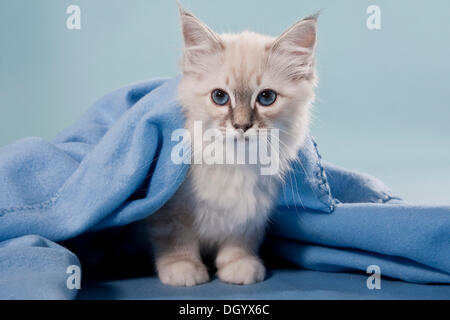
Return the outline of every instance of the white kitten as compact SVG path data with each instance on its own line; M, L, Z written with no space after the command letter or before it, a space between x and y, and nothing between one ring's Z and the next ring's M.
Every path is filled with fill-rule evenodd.
M182 64L183 76L179 88L179 100L186 115L186 127L193 135L194 121L202 121L203 129L233 130L232 136L243 138L258 135L266 128L279 128L279 156L280 166L275 175L267 176L261 175L257 165L193 164L190 168L187 178L175 195L163 208L148 219L159 278L165 285L190 286L208 281L209 275L201 257L203 250L216 253L217 276L224 282L236 284L249 284L264 280L265 269L257 254L277 192L279 184L291 160L295 159L308 130L310 105L314 99L315 69L316 17L304 18L277 38L246 32L235 35L215 33L191 14L181 10L181 20L185 46Z

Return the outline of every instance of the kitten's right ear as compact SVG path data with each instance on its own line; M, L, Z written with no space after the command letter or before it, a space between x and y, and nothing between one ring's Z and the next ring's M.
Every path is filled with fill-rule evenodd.
M184 47L183 70L185 72L198 71L202 70L207 72L208 63L212 57L217 55L223 48L222 44L219 37L202 22L193 15L180 7L179 9L180 13L181 24L184 41Z

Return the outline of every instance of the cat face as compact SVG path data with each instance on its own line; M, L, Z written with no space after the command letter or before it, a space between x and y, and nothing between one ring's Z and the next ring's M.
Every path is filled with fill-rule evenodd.
M306 134L309 121L309 107L314 98L315 72L316 18L311 17L298 22L279 37L275 38L250 32L244 32L236 35L226 34L218 35L191 14L181 10L181 22L185 46L182 64L183 76L179 89L179 99L185 111L188 125L193 121L202 121L204 129L214 128L239 135L259 134L260 129L278 128L283 141L296 150Z

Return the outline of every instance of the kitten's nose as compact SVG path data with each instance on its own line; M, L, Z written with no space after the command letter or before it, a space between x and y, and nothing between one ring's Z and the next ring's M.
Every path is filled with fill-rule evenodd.
M233 127L238 130L243 130L243 132L245 132L250 129L253 125L254 124L248 123L243 123L241 124L237 123L233 123Z
M240 105L231 110L230 119L231 117L231 122L233 126L236 130L241 130L245 132L252 127L254 122L253 117L253 113L252 109L248 106L244 105Z

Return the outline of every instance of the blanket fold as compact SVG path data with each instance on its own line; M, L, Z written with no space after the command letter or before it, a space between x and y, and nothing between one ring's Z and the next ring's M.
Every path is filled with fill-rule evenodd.
M170 156L176 141L171 140L172 131L184 127L184 120L176 97L179 77L171 79L157 79L131 85L115 91L96 102L81 119L49 142L39 138L27 138L0 148L0 298L73 298L77 291L66 287L67 267L80 264L76 256L56 243L90 231L125 225L143 219L158 210L176 191L185 178L189 166L172 162ZM267 245L280 256L302 267L324 271L364 271L371 264L379 265L384 276L420 283L450 283L450 207L412 206L397 197L380 181L367 175L342 169L322 161L314 140L309 136L280 192Z

